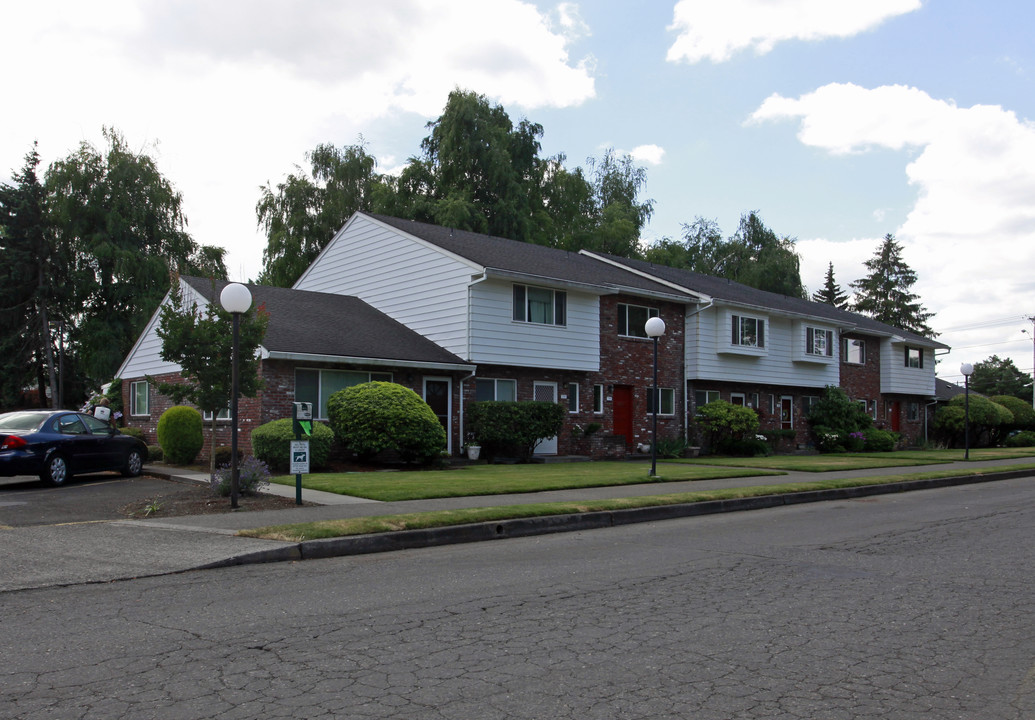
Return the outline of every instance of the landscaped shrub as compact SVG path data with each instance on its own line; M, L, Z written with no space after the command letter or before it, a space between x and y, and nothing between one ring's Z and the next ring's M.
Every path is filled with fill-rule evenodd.
M811 425L811 431L815 447L818 452L825 453L836 453L845 452L845 445L843 435L828 427L820 425Z
M255 456L264 462L272 469L278 472L287 472L290 464L290 443L296 439L291 418L282 418L264 424L254 429L251 434L252 450ZM303 433L302 439L308 439L310 443L310 468L314 473L326 467L335 435L328 426L319 422L312 422L312 436L307 436ZM225 459L229 462L229 448Z
M997 440L997 444L1004 441L1009 434L1014 431L1035 430L1035 410L1030 403L1013 396L998 395L989 398L994 402L1008 409L1013 414L1013 421L1000 427Z
M898 440L897 434L889 431L872 428L863 432L865 440L863 449L868 452L889 452L893 451Z
M218 446L215 451L214 458L215 466L230 465L232 454L232 449L228 446ZM239 462L243 461L244 457L242 450L238 447L238 460Z
M722 400L716 400L698 408L698 424L709 432L709 437L712 448L721 452L726 452L718 449L725 446L732 442L754 437L759 427L759 419L757 413L751 408L733 404Z
M1013 413L1002 405L998 404L983 396L971 393L969 397L970 447L986 446L995 441L1002 427L1011 425L1014 421ZM935 430L944 441L957 447L964 444L966 427L967 399L965 395L955 396L946 406L939 408L935 415Z
M148 460L154 462L161 462L164 458L164 454L162 448L158 445L147 445L148 455Z
M1035 446L1035 431L1022 431L1006 439L1005 444L1008 447L1030 447Z
M854 401L838 386L827 386L822 397L812 405L807 417L815 447L821 452L842 452L847 450L858 451L863 449L864 441L862 436L853 436L852 433L863 433L872 427L873 420L863 409L861 404ZM836 438L829 437L834 434Z
M268 487L271 474L269 469L265 463L257 458L248 455L238 466L238 490L240 494L255 494ZM217 469L211 480L211 487L215 493L225 497L231 495L232 468L229 463Z
M395 383L374 381L346 388L332 394L328 400L328 412L332 431L344 447L362 458L371 458L383 451L397 451L405 462L417 461L428 464L446 450L447 438L445 430L432 410L414 391Z
M506 455L514 455L526 460L533 454L535 446L541 441L556 436L563 426L566 410L559 403L538 402L483 401L474 403L470 407L468 417L468 427L482 447L488 459Z
M166 462L176 465L185 465L193 462L203 446L203 426L201 413L197 409L187 406L174 406L162 413L157 426L157 440L163 451Z
M658 438L656 453L658 457L672 459L681 458L689 446L687 442L684 438Z

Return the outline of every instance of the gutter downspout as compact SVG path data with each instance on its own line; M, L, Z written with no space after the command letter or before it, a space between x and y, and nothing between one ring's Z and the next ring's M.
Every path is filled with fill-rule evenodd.
M483 269L481 276L468 284L467 320L466 337L467 350L465 359L471 363L472 335L472 289L474 285L484 282L488 279L487 270ZM466 443L466 434L464 416L464 382L476 376L476 369L458 381L459 387L459 414L460 448L464 447Z

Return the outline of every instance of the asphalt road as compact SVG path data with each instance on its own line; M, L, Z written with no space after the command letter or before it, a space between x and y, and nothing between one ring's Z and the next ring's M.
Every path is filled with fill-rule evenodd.
M228 568L122 582L0 593L0 718L424 718L820 719L1029 720L1035 716L1035 595L1030 591L1035 562L1035 504L1029 479L489 543L320 561Z

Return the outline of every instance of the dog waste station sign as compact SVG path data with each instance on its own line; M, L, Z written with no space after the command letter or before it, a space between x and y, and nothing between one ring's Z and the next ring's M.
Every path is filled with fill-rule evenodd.
M310 437L312 433L312 402L294 402L293 407L292 417L295 440L290 442L290 454L289 461L291 474L295 474L296 482L296 504L301 505L302 501L301 493L302 489L301 480L302 475L310 473L310 444L308 439L302 440L302 433Z

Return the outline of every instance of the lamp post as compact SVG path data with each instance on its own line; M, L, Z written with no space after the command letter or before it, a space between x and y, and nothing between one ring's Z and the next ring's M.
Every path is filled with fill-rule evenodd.
M245 285L238 283L230 283L221 291L220 300L222 307L232 315L232 380L231 403L231 508L238 509L239 481L239 465L237 447L238 417L239 369L239 333L240 315L249 310L252 300L251 293Z
M965 460L969 460L969 378L974 371L974 366L970 363L962 363L959 369L965 378Z
M653 380L652 393L653 427L651 447L651 466L649 477L656 478L656 464L657 422L658 408L660 401L658 390L658 338L664 334L666 327L664 321L659 317L650 317L645 324L645 331L648 337L653 338Z

